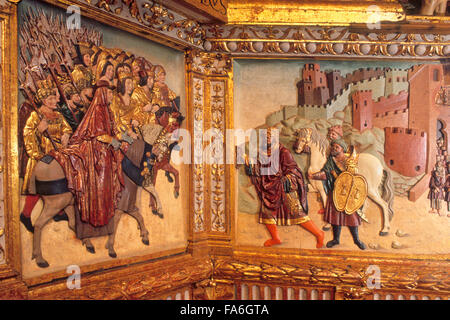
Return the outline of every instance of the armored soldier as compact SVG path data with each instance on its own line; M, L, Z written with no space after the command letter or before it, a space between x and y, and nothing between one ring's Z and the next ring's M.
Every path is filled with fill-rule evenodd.
M445 168L442 164L442 161L440 160L440 156L437 156L438 160L436 163L435 168L432 172L429 184L429 188L430 190L428 196L429 201L430 199L430 204L431 208L430 213L437 213L441 215L442 203L445 198L445 190L444 190L446 182L446 172Z
M346 214L345 212L337 210L333 198L333 191L335 186L335 182L339 175L346 170L346 163L347 157L345 153L348 151L348 147L343 139L332 140L330 155L321 171L313 174L308 174L308 179L323 180L324 188L327 195L327 202L324 216L324 220L332 225L333 235L333 240L329 241L326 246L329 248L333 247L339 244L340 239L341 227L345 226L349 227L354 242L362 251L366 248L365 244L359 239L358 231L358 227L361 223L361 217L355 212L351 214Z

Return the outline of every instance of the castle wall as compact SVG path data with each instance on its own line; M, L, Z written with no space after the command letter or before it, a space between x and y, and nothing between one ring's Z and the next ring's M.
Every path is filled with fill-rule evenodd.
M304 114L304 118L309 119L328 119L327 108L326 106L316 105L305 105L307 106L299 107L304 110L303 111Z
M347 85L356 82L358 82L372 78L377 78L385 75L385 68L361 68L351 73L346 75L344 79L344 85Z
M374 115L379 114L383 114L387 112L391 112L399 110L408 109L408 99L409 95L407 91L402 91L398 94L391 94L386 97L381 97L376 101L375 101L373 105Z
M379 113L373 116L372 123L373 127L377 127L383 129L387 127L402 127L406 128L408 125L408 109L401 110L391 111L384 113Z
M396 127L385 127L385 148L384 157L386 165L391 169L407 177L414 177L419 175L425 173L427 161L427 157L426 153L427 147L427 134L422 131L411 129ZM400 145L402 149L398 149Z

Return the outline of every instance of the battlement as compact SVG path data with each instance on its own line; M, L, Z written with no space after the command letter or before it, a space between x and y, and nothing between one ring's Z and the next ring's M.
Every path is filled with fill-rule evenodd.
M379 97L375 102L376 103L384 103L389 101L394 100L398 98L403 98L406 96L407 98L409 94L407 91L403 90L398 93L399 94L395 94L393 93L388 95L387 97L383 96Z
M426 132L417 130L418 129L413 129L401 127L386 127L385 130L385 134L400 136L400 135L417 136L417 138L425 138L426 136Z
M403 114L407 114L408 113L408 109L406 107L405 109L392 111L389 111L381 113L377 113L375 114L375 118L383 118L395 115Z

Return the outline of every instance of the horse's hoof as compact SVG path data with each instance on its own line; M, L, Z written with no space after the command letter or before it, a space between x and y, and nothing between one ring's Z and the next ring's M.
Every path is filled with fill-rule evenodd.
M152 209L152 213L155 215L158 215L159 217L159 214L158 210L154 209Z
M174 197L177 199L179 196L179 192L178 191L174 191Z
M147 239L142 239L143 244L147 246L149 246L149 240Z
M164 214L162 213L158 213L158 215L162 220L164 218Z
M323 226L322 229L324 231L328 231L332 228L331 227L327 226Z
M94 247L90 246L86 246L86 250L90 253L95 254L96 252Z
M388 232L386 232L380 231L379 234L379 236L387 236L388 234Z
M49 267L48 261L47 263L44 259L44 261L37 262L37 265L41 268L45 268Z
M117 258L117 254L114 252L108 252L108 255L112 258Z
M61 212L54 216L53 219L55 222L64 221L69 221L67 214L63 211L61 211Z

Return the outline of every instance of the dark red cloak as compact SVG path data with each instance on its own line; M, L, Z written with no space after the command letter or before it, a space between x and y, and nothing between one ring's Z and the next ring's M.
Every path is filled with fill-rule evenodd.
M77 208L80 213L81 221L88 223L95 227L105 226L114 215L123 185L123 176L121 163L123 156L120 150L114 150L110 143L98 140L107 137L115 137L117 133L112 114L106 101L107 88L101 87L96 90L94 98L85 116L69 142L69 147L52 154L64 169L70 190L74 193Z
M307 190L303 176L294 159L291 153L287 148L280 144L279 149L279 167L277 172L272 175L261 175L261 168L270 166L259 163L252 168L253 174L249 175L251 180L256 189L261 202L260 223L271 223L270 219L279 225L288 225L301 223L308 212L307 197ZM289 183L292 191L297 192L301 207L300 210L293 212L293 209L287 207L289 202L284 187L284 179L289 176Z

